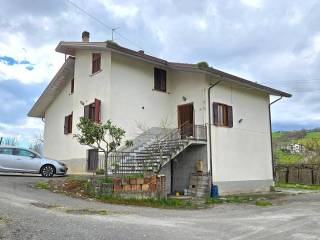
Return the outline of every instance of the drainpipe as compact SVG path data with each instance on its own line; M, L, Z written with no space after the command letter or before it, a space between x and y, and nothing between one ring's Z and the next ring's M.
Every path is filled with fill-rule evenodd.
M210 86L208 89L208 133L209 153L210 165L210 169L211 181L213 176L212 171L213 167L212 166L212 146L211 141L212 143L211 131L212 133L211 126L211 99L210 92L211 94L211 89L220 83L222 81L219 81L211 85Z
M282 96L270 103L269 104L269 119L270 137L271 149L272 163L272 167L273 181L276 181L275 166L275 162L273 150L273 146L272 131L271 113L271 105L281 100L282 98Z

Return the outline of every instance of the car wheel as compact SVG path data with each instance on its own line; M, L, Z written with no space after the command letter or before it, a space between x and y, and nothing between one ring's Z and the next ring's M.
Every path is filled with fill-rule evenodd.
M55 173L55 167L51 165L45 165L41 168L40 172L43 177L53 177L53 176Z

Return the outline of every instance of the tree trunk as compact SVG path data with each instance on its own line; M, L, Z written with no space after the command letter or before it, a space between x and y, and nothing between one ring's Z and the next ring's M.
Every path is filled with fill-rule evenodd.
M105 160L104 161L104 165L105 177L108 177L108 153L106 152L104 152Z

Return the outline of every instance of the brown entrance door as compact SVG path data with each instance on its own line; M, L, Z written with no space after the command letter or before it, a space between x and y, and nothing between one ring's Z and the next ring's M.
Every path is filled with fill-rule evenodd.
M193 103L188 103L190 104L179 105L178 108L178 126L180 129L182 138L184 138L188 136L193 136L194 115L194 110Z

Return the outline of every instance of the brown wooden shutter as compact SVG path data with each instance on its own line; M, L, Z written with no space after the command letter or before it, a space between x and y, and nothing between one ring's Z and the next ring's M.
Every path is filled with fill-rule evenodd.
M86 105L85 107L84 105L84 116L85 118L89 118L90 112L90 105Z
M71 93L74 93L74 77L71 82Z
M214 102L212 105L213 107L213 123L216 127L218 124L218 116L219 118L218 113L218 106L219 104Z
M95 106L94 117L95 122L100 123L101 121L101 101L97 99L95 99L95 104L94 102Z
M232 128L233 126L233 110L232 106L227 106L227 115L228 123L228 127Z
M72 133L72 128L73 118L73 114L72 112L70 116L69 114L68 121L68 133Z
M65 117L64 126L64 134L68 134L68 127L69 117L67 116Z
M88 171L96 171L98 167L99 159L98 149L89 149L88 151L87 158L88 156L88 161L87 168L88 166Z

